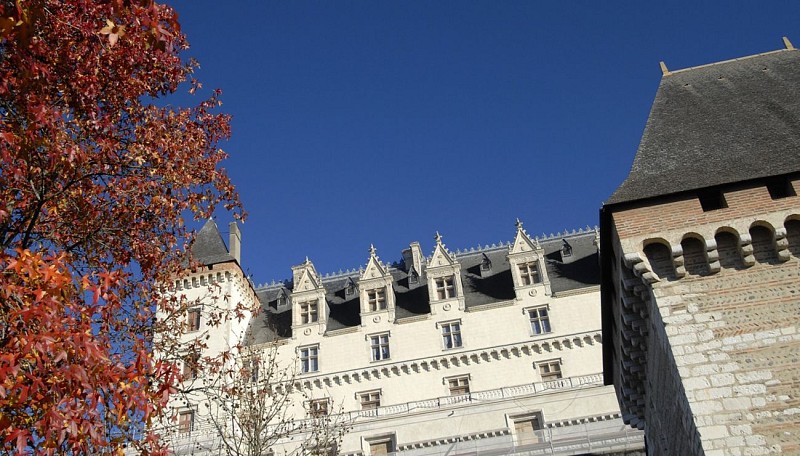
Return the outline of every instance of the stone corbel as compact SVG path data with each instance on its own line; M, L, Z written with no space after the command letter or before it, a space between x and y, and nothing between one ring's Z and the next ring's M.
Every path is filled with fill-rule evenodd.
M752 239L749 233L740 234L740 244L741 254L743 259L743 263L745 267L749 267L755 265L755 258L753 252Z
M784 262L790 259L789 245L787 237L787 232L784 227L780 227L775 229L775 244L779 261Z
M706 253L708 264L709 269L709 273L716 273L720 271L721 267L719 260L719 254L717 248L717 244L715 239L711 238L711 239L706 240Z
M682 246L679 244L675 244L677 245L672 246L671 250L676 277L679 279L685 277L686 273L685 267L685 263Z

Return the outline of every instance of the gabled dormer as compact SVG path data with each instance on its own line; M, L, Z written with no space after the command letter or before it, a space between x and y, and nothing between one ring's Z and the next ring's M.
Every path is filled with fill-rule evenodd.
M404 249L402 253L407 275L407 287L410 289L415 288L425 282L422 278L423 273L424 257L419 243L415 241L410 244L409 249Z
M289 291L285 288L281 287L278 292L276 296L276 312L282 312L288 309L290 305L290 295Z
M437 232L435 237L436 245L430 260L426 266L426 274L432 313L436 313L436 309L449 310L453 303L457 303L459 309L464 310L464 303L463 288L460 275L461 266L456 260L455 255L447 250L442 241L442 236Z
M534 296L540 292L550 296L550 283L547 275L544 251L538 241L532 240L523 228L522 222L517 218L516 226L517 230L514 242L509 248L508 258L514 283L517 299L521 299L525 296Z
M328 313L325 297L325 291L320 277L310 260L306 258L305 262L292 267L293 287L291 296L292 314L292 334L293 338L300 336L309 336L315 333L324 334Z
M358 288L360 291L360 299L361 317L362 325L367 325L370 321L379 322L381 318L369 318L368 316L373 315L379 317L384 313L388 321L394 321L395 298L392 285L393 279L387 268L379 259L376 254L376 249L371 245L369 251L370 256L366 266L358 281Z

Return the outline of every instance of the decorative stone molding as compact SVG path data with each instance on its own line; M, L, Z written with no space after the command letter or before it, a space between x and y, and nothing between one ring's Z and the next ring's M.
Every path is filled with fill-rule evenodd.
M457 366L486 363L516 357L544 355L549 358L554 352L578 348L588 345L600 344L602 340L602 335L600 331L584 332L528 341L510 345L498 346L472 350L446 353L440 355L404 361L391 362L377 366L366 366L362 368L323 374L304 375L303 379L298 381L307 387L324 384L343 384L358 383L376 378L406 375L411 375L423 372L437 371Z

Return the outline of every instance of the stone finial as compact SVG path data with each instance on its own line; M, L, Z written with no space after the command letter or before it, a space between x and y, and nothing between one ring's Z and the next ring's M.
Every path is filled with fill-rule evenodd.
M516 218L516 221L515 226L517 229L518 230L522 230L523 228L523 222L518 218Z
M369 251L370 256L372 257L376 256L376 250L373 244L371 242L370 246Z
M438 231L437 229L434 239L437 244L442 244L442 237Z

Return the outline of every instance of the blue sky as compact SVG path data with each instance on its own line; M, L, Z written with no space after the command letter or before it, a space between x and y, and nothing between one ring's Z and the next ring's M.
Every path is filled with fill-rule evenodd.
M783 48L782 35L800 46L800 10L794 2L535 2L307 1L221 2L180 0L173 2L192 47L185 55L199 59L203 92L222 88L223 110L232 115L233 138L222 146L231 156L225 164L250 215L243 226L243 266L257 284L290 277L290 267L309 257L322 274L365 265L371 242L384 262L399 260L401 250L416 239L429 255L437 229L451 250L511 240L517 216L532 235L596 225L599 207L627 175L661 76L660 59L672 70ZM216 222L226 231L230 216L219 211Z

